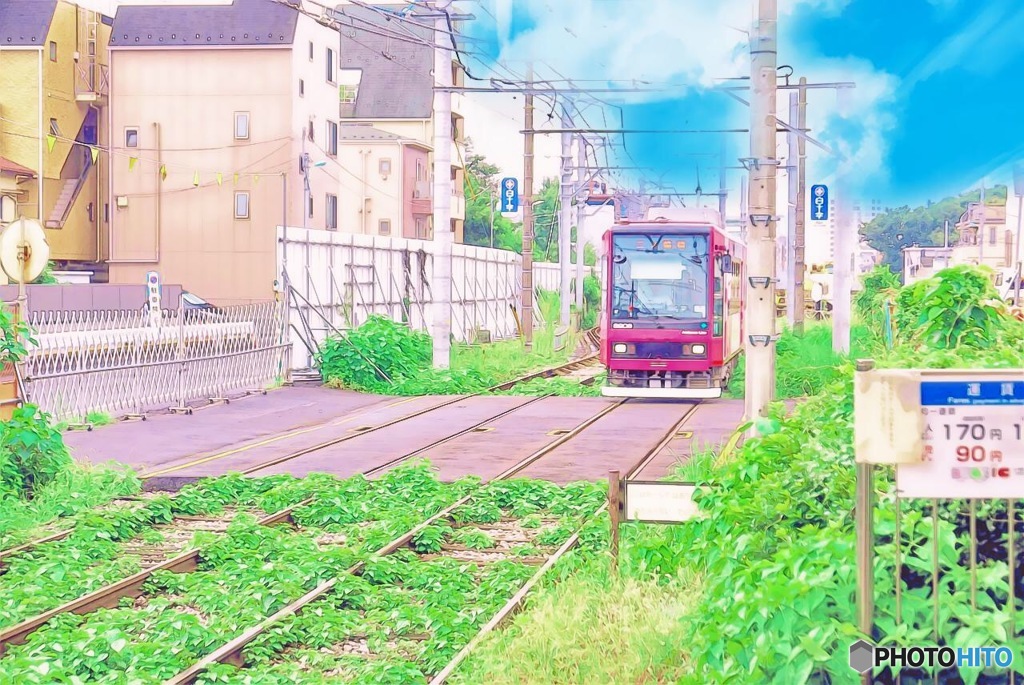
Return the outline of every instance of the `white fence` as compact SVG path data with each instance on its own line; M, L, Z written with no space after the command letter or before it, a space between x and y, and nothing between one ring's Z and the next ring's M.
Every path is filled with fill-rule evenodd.
M286 266L291 289L291 326L301 334L292 336L294 344L292 368L310 368L316 348L329 334L358 326L374 313L409 323L414 329L429 331L434 300L431 290L434 244L430 241L375 236L289 227L286 235L278 228L278 263L282 273ZM492 339L507 339L517 334L514 312L520 312L520 255L509 251L456 244L452 246L452 334L457 342L474 342L478 331L487 331ZM559 264L534 263L534 290L559 290Z
M222 398L232 391L260 390L285 376L289 344L283 324L283 306L275 301L217 309L164 311L155 319L143 311L32 312L29 321L35 343L30 343L23 366L26 399L59 419L76 420L93 411L118 415L143 413L147 410L174 405L183 408L191 401Z

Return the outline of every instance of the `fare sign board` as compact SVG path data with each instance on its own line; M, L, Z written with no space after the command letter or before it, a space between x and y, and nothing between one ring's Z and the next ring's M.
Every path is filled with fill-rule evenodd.
M697 505L692 499L697 486L693 483L674 482L624 481L624 520L649 523L683 523L696 517L699 512Z
M988 499L1024 497L1024 382L1019 374L1001 379L985 374L985 380L922 380L920 387L921 410L925 420L922 462L897 465L896 482L899 496L914 498L969 498Z

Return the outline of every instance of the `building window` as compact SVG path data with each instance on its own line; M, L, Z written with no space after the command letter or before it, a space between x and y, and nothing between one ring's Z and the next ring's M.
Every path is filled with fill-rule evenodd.
M12 222L16 220L17 208L17 203L14 197L7 195L0 195L0 223L4 224Z
M125 147L130 148L137 148L139 143L138 138L138 128L125 128Z
M338 212L337 195L327 194L326 197L326 228L329 230L336 230L338 227Z
M379 221L379 235L391 235L391 221L387 219L383 219Z
M326 78L327 82L332 84L336 83L335 68L335 54L332 48L326 48Z
M989 243L993 245L996 244L996 226L990 226L989 231Z
M302 97L304 96L304 80L300 78L299 83L299 96Z
M50 122L50 134L54 136L61 136L61 132L56 119L51 117Z
M310 41L308 45L309 62L310 61L311 63L314 59L314 45L312 41Z
M379 160L379 173L383 176L388 176L391 172L391 160L388 158L383 158Z
M336 156L338 152L338 125L336 122L328 121L326 122L327 128L327 154L331 156Z
M312 193L311 193L308 199L308 203L307 212L309 218L313 218L314 214L314 199Z
M249 192L242 192L235 192L235 198L234 215L235 219L250 219L250 197Z
M96 56L96 40L89 40L87 50L89 56Z
M416 238L421 239L425 239L428 237L426 220L421 217L415 219Z
M422 160L416 160L416 180L421 181L426 180L426 171L425 166Z
M234 117L235 121L234 130L234 138L237 140L248 140L250 135L249 127L249 123L250 114L247 112L235 112Z
M51 61L56 62L57 60L57 46L56 42L51 41L49 44L49 57Z

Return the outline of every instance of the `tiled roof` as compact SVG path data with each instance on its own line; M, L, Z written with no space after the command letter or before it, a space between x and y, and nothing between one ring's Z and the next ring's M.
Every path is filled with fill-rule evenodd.
M9 173L17 175L21 175L30 176L34 178L36 175L34 171L28 168L14 162L4 157L0 156L0 173Z
M0 49L12 46L43 46L58 0L0 0Z
M355 105L341 104L341 117L363 119L428 119L432 116L433 94L433 51L431 47L406 40L380 35L384 33L399 35L411 32L429 44L433 39L433 30L406 22L399 27L397 18L390 21L374 10L354 5L343 5L336 10L336 19L343 28L340 32L340 69L362 69ZM405 5L378 5L382 9L398 12L409 7ZM420 24L430 24L431 19L419 19Z
M339 133L339 138L345 140L367 140L396 141L406 139L402 136L381 130L369 125L351 124L342 124Z
M297 10L272 0L235 0L229 5L123 5L119 7L113 23L110 43L112 47L192 46L225 46L292 45L299 14Z

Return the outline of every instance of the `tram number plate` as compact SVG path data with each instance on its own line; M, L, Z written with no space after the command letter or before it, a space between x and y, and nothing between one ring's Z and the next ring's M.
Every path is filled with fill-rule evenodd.
M921 406L925 418L923 463L897 466L897 489L901 497L924 498L972 498L983 499L1024 497L1024 381L1006 379L997 381L955 382L921 382Z
M649 523L680 523L688 521L696 517L698 513L698 508L692 497L697 486L692 483L652 482L626 481L624 491L624 520Z

